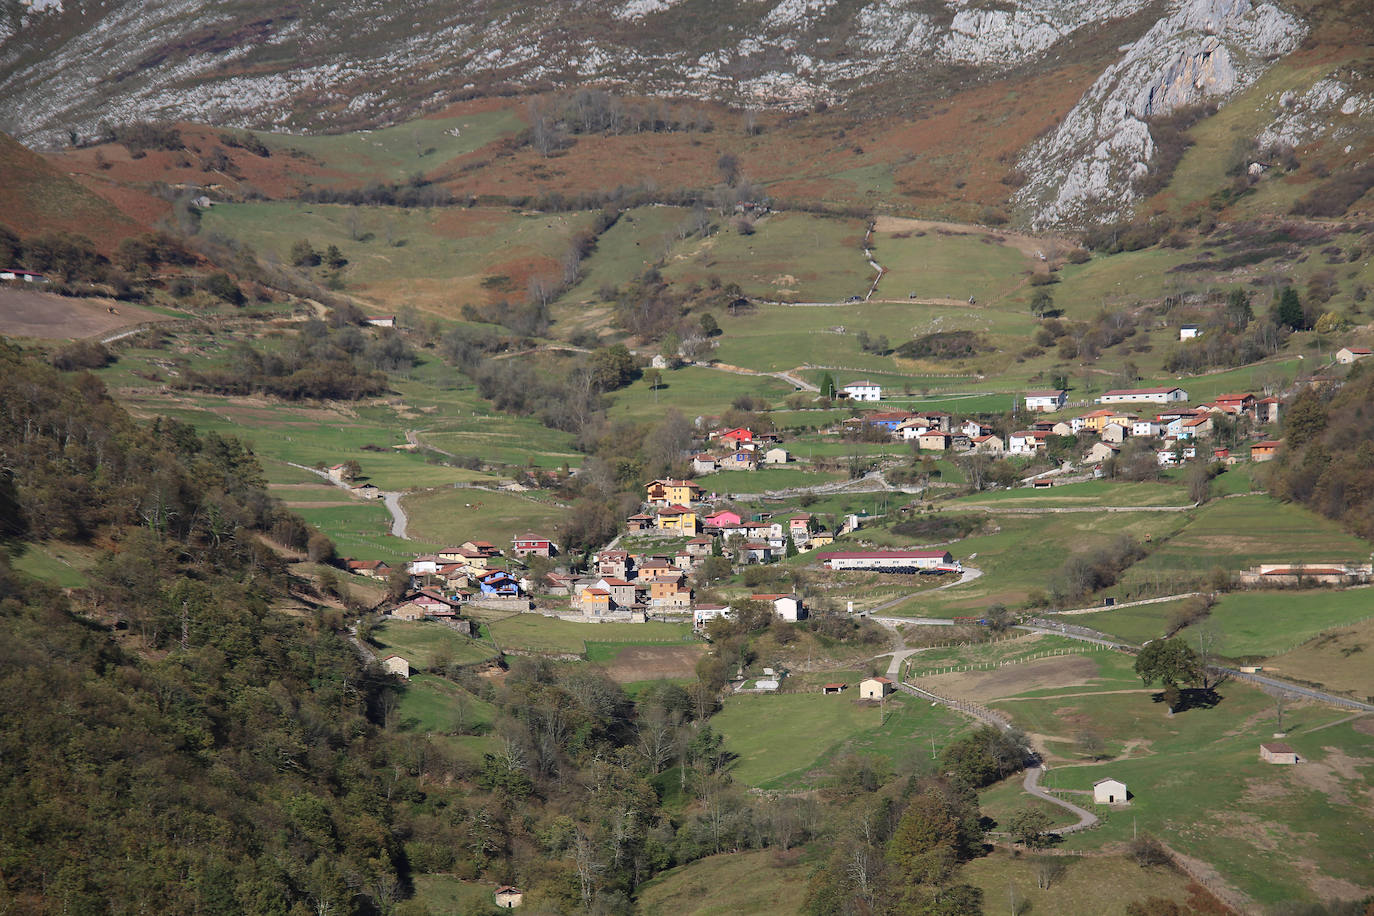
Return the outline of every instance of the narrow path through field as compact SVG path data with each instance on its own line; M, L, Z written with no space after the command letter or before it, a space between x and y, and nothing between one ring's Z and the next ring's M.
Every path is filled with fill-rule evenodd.
M713 361L708 363L698 363L701 367L739 375L759 377L772 377L791 385L798 389L814 393L819 393L819 387L794 374L798 369L773 372L765 372Z
M400 503L403 493L392 491L379 491L382 495L384 504L391 515L392 519L390 533L398 538L408 539L407 528L407 517ZM347 489L346 485L339 481L335 481L325 472L315 468L291 462L283 462L290 466L313 473L322 478L327 482L341 488Z
M1060 836L1093 827L1098 824L1099 818L1090 811L1056 796L1039 786L1039 779L1046 768L1039 764L1033 767L1027 768L1023 782L1023 788L1028 794L1070 811L1079 819L1076 824L1046 831Z

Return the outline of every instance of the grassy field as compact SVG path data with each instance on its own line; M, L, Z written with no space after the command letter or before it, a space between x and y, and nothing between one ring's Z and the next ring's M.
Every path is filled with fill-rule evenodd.
M1361 562L1369 556L1372 545L1346 533L1335 523L1292 503L1281 503L1266 496L1254 495L1214 501L1195 511L1184 514L1188 523L1173 537L1155 547L1147 558L1129 569L1123 577L1119 592L1127 596L1144 586L1157 594L1177 591L1206 574L1213 566L1235 571L1266 562Z
M1184 490L1176 485L1161 483L1120 483L1104 480L1095 480L1040 489L1022 487L978 493L950 501L950 505L956 506L972 504L1002 507L1087 507L1100 506L1119 507L1192 505Z
M1062 857L1057 860L1064 870L1046 889L1039 888L1033 859L998 849L991 854L967 863L960 872L961 879L983 890L985 913L1012 912L1061 916L1095 916L1123 912L1125 904L1159 896L1182 904L1188 898L1186 877L1167 867L1142 868L1124 856L1082 858Z
M753 234L743 235L731 224L710 237L678 248L661 272L674 281L706 283L712 275L727 277L739 284L747 295L787 301L839 301L851 295L864 295L875 274L862 257L863 223L857 219L821 217L792 212L775 214L757 222Z
M1001 244L989 235L943 235L930 231L923 235L874 232L874 256L887 270L881 285L882 295L891 298L904 297L914 293L917 297L965 300L973 295L979 303L997 305L1026 280L1033 263L1016 249Z
M825 767L837 757L848 752L882 755L891 759L900 755L929 752L929 742L933 737L937 751L966 724L947 710L897 696L888 698L885 723L880 723L880 710L876 704L856 702L856 691L853 687L843 695L825 696L816 691L773 695L735 695L727 698L724 709L712 719L713 727L726 737L725 748L739 756L731 772L738 782L766 789L794 788L823 781Z
M792 385L770 377L749 376L695 366L686 366L678 369L662 371L660 386L651 390L648 379L642 377L613 395L614 401L609 413L613 417L625 417L641 421L658 420L668 408L676 408L690 420L701 415L716 416L740 395L749 395L774 404L795 390Z
M409 495L403 499L402 505L410 520L410 534L441 544L458 544L471 539L487 540L500 546L509 544L513 537L531 531L556 539L560 520L566 516L567 509L545 497L463 488L443 488Z
M1234 592L1223 596L1201 626L1209 627L1221 635L1219 651L1228 656L1270 656L1290 651L1323 631L1374 617L1374 591L1364 588L1344 591L1330 589ZM1183 630L1184 637L1191 637L1194 627Z
M421 538L402 539L390 535L391 516L379 501L364 502L359 501L354 504L311 506L300 506L292 510L331 538L339 555L356 559L378 559L392 562L411 559L417 554L432 553L448 544Z
M1188 598L1175 601L1106 610L1096 613L1079 615L1063 618L1066 623L1089 627L1138 645L1148 640L1163 637L1171 614L1184 605Z
M806 868L800 865L780 866L771 851L762 851L722 854L708 857L663 873L641 887L637 894L638 912L648 916L770 916L776 914L801 912L806 889Z
M1223 685L1216 708L1197 708L1171 716L1122 671L1094 692L992 703L1063 759L1045 777L1050 787L1086 791L1096 779L1109 775L1127 782L1134 797L1129 810L1106 812L1103 828L1068 838L1063 845L1070 849L1094 849L1129 838L1136 829L1164 837L1179 850L1214 864L1227 880L1262 903L1326 895L1320 875L1339 875L1357 886L1374 887L1374 870L1362 852L1374 838L1368 791L1374 766L1368 736L1356 731L1346 713L1318 706L1290 707L1284 716L1291 742L1308 761L1297 768L1276 768L1258 760L1258 744L1275 730L1274 702L1260 691L1235 683ZM1084 729L1095 730L1111 748L1133 748L1130 756L1096 765L1074 765L1075 734ZM1113 682L1133 692L1109 692ZM1276 855L1279 848L1296 850L1291 854Z
M432 621L388 621L374 628L372 639L379 657L395 654L405 657L413 668L426 668L433 664L436 657L446 658L457 664L477 663L493 657L497 654L491 647L477 642L440 623Z
M27 542L10 547L10 564L15 570L60 588L78 588L91 584L85 572L98 560L97 552L90 548L56 542Z
M463 916L486 916L510 912L496 908L493 893L496 886L490 882L468 882L451 876L438 874L416 874L414 880L416 897L431 913L456 914Z
M690 625L650 622L642 624L616 623L587 624L530 614L521 614L488 622L487 627L495 641L504 648L575 654L586 653L588 639L598 643L615 643L621 646L668 643L685 643L693 640Z
M1264 668L1280 676L1318 685L1327 690L1347 693L1360 698L1374 697L1374 666L1370 661L1369 651L1374 648L1374 619L1329 630L1290 651L1268 658Z
M424 118L385 128L341 134L318 134L308 135L260 133L259 138L276 153L297 149L310 155L329 168L368 180L399 181L417 173L427 173L455 158L478 149L503 136L513 135L525 126L514 109L505 108L494 111L470 113L460 117Z
M386 308L401 303L435 315L457 319L462 304L523 300L530 277L556 277L573 234L591 225L589 213L526 214L503 209L358 207L294 202L222 203L204 215L204 230L247 242L260 252L286 260L293 242L306 238L318 249L335 244L350 263L341 273L348 292Z
M690 210L678 207L649 206L630 209L622 213L618 221L598 238L596 247L584 262L581 278L563 295L555 306L555 312L562 322L572 326L591 326L587 319L587 306L606 303L600 294L602 287L616 287L641 274L665 257L670 256L678 242L679 229L692 217Z
M812 470L804 465L790 465L785 467L762 467L754 472L723 471L697 478L697 482L708 492L731 493L740 492L761 493L784 489L806 488L838 481L847 478L845 474Z
M1078 513L1054 515L991 515L995 533L971 536L955 545L952 552L965 563L983 570L983 576L958 588L932 593L894 609L893 613L915 616L961 616L972 610L980 611L996 601L1012 606L1024 603L1028 589L1044 589L1069 554L1121 532L1144 540L1148 536L1156 540L1185 524L1184 513L1144 512L1113 513Z
M459 731L475 732L488 730L495 717L495 707L449 681L433 675L413 673L402 694L398 711L401 728L428 733L449 734Z

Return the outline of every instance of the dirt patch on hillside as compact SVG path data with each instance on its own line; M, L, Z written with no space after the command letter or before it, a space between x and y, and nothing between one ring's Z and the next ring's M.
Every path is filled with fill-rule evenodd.
M76 339L105 334L126 327L154 321L169 321L170 317L135 306L102 298L71 298L49 293L24 289L0 288L0 335L52 339Z
M663 678L689 678L695 676L695 667L705 648L699 645L673 645L669 646L629 646L621 649L612 662L604 666L611 678L619 683L626 683Z
M1089 657L1079 655L1053 657L991 670L951 673L922 678L919 682L938 694L981 702L1011 696L1029 691L1054 687L1086 686L1091 684L1098 674L1098 664Z
M1374 716L1365 716L1353 721L1352 728L1361 734L1374 735Z

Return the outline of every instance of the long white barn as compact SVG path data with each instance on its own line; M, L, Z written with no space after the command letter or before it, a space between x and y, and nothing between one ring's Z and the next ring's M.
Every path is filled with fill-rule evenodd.
M834 570L873 570L899 572L936 568L946 566L955 569L959 568L949 551L931 550L872 550L868 551L848 551L821 553L819 558L827 568Z

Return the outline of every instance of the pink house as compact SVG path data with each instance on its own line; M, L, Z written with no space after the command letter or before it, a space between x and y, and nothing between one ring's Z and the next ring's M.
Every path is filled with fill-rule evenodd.
M739 525L742 520L739 514L728 510L721 510L705 517L703 520L706 527L711 528L723 527L727 525Z

